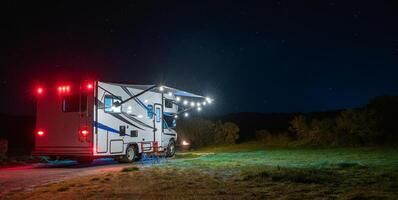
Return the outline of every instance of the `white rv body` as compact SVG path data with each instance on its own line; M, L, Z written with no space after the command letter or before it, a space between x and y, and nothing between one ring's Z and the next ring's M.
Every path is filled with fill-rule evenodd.
M40 156L49 156L67 158L73 158L85 163L99 157L114 157L121 161L131 162L143 152L165 152L169 156L174 155L177 138L176 128L176 117L179 112L185 112L193 107L181 104L182 98L186 101L195 102L199 105L205 98L201 96L164 86L148 85L137 85L105 82L101 81L77 81L75 82L64 82L60 85L49 85L39 89L37 101L35 148L33 155Z
M160 149L166 148L171 140L177 141L177 133L171 128L167 127L164 120L164 114L174 116L178 111L178 106L173 103L171 108L165 107L165 102L161 100L164 98L174 101L175 96L153 91L148 91L137 97L132 99L118 107L114 107L107 105L111 98L115 101L124 100L143 91L152 86L133 85L98 82L97 93L97 102L94 106L94 123L93 132L96 133L94 139L94 156L105 156L124 155L128 146L132 144L136 144L138 148L138 153L142 152L142 146L149 146L149 141L157 141ZM124 125L125 129L125 135L119 133Z

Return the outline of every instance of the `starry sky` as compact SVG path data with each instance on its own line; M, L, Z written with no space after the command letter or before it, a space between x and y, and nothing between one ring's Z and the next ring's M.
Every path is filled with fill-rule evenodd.
M299 1L295 0L263 1L149 1L106 1L102 2L64 1L43 2L33 1L12 1L1 5L0 90L2 95L0 113L19 114L33 114L35 101L31 91L34 84L46 79L72 76L97 77L103 80L144 84L159 83L216 98L214 107L205 112L212 114L224 114L238 112L305 112L357 107L365 104L373 97L386 94L398 95L398 1L349 1Z

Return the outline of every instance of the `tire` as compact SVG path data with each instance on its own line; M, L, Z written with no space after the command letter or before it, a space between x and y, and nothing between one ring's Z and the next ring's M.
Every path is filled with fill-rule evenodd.
M137 150L135 146L134 145L130 145L126 150L126 154L124 155L120 161L120 162L129 163L133 162L137 157Z
M167 148L167 152L166 156L169 157L171 157L175 155L176 149L175 141L174 140L170 140L168 145Z

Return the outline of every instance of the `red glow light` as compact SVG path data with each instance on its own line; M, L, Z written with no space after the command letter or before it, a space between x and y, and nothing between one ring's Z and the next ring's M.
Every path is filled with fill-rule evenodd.
M84 129L83 128L80 132L82 136L87 136L89 132L88 130Z
M38 87L40 88L37 88L37 92L38 94L42 94L44 90L42 87Z
M94 86L94 85L93 81L89 80L84 80L82 84L82 89L86 91L87 92L89 92L93 90Z
M37 133L37 135L42 136L44 135L44 131L42 130L38 130Z
M58 86L58 92L61 93L65 93L70 91L70 86L69 85L66 85L62 86Z

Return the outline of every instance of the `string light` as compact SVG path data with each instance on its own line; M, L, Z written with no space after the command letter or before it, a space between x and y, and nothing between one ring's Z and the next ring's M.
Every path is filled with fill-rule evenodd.
M168 95L171 96L173 95L172 92L168 92Z
M187 105L188 103L187 99L186 101L185 99L183 102L184 105Z
M192 108L193 107L195 106L195 102L191 102L190 104Z
M178 102L181 100L180 97L177 96L176 99L177 103Z
M164 89L163 85L162 87L161 85L159 88L160 91L163 91Z
M187 117L189 116L189 113L184 113L184 116Z
M199 107L198 106L197 111L201 111L202 109L203 108Z

